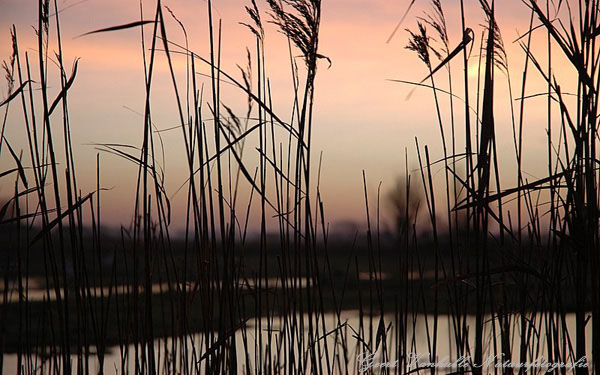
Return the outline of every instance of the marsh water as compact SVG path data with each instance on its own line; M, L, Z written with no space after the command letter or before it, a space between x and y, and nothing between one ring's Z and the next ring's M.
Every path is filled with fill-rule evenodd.
M317 340L322 344L326 341L331 374L358 374L370 372L409 373L419 367L421 373L430 371L428 367L435 366L436 372L442 374L456 372L460 366L469 369L469 353L460 356L455 346L455 333L452 315L437 315L436 358L431 357L435 318L429 314L416 314L409 324L405 347L411 348L405 353L399 353L393 325L396 321L393 315L385 315L386 336L385 345L364 342L357 338L356 332L365 332L367 336L370 329L377 329L379 318L361 317L359 311L342 311L340 315L329 313L324 315L327 332ZM500 367L529 366L533 373L543 373L549 364L565 366L567 372L572 371L572 366L581 366L583 362L572 357L552 360L546 341L546 331L550 315L559 318L559 315L546 313L532 314L527 317L527 321L536 321L535 327L530 334L526 362L520 362L518 351L520 342L518 318L514 317L510 347L514 354L511 358L500 361L501 353L495 342L500 342L498 337L494 340L496 322L491 315L484 318L484 373L493 373ZM276 348L280 345L279 332L286 329L283 318L273 317L248 320L244 328L235 331L235 341L239 373L247 373L247 368L254 369L257 363L267 363L266 357L271 357L271 363L279 365L280 374L289 363L287 358L279 358ZM206 360L197 348L206 337L204 333L197 333L187 338L162 338L154 341L157 373L173 373L172 369L176 368L183 373L194 368L204 371L202 362ZM104 373L136 373L136 352L144 347L130 345L126 347L109 347L104 359ZM22 365L36 373L48 373L44 359L39 357L24 358ZM4 354L4 374L17 374L17 354ZM93 347L83 368L95 375L101 369ZM563 317L567 332L573 335L565 342L574 341L575 323L575 314L569 313ZM475 316L467 315L465 322L469 335L468 341L472 343L474 339ZM586 343L588 354L591 349L591 318L586 327ZM306 356L297 356L306 360L302 365L306 372L310 372L311 362ZM406 362L397 361L398 355L409 357ZM78 359L73 354L71 364L75 369ZM325 366L326 356L321 356L321 365ZM308 321L308 316L302 316L304 322ZM308 339L305 328L304 339ZM326 352L323 345L321 351Z

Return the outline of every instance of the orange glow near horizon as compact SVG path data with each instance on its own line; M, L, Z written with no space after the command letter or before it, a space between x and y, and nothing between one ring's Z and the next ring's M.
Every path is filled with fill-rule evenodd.
M324 0L320 39L320 52L332 60L331 68L324 60L320 65L316 84L313 147L313 164L318 165L319 153L323 151L320 189L328 222L364 221L362 170L366 171L369 184L370 204L375 205L380 181L382 214L389 226L391 214L386 207L386 195L404 170L406 148L409 168L415 169L418 165L415 149L415 136L421 147L428 145L433 161L443 157L432 91L418 87L407 100L414 87L390 80L422 81L428 71L412 52L405 49L408 38L405 28L415 29L416 19L432 7L428 1L418 1L390 43L385 43L411 1L363 0ZM82 192L95 190L95 161L98 143L120 143L139 146L141 141L144 83L142 51L139 28L76 38L87 31L140 20L139 0L82 1L58 1L66 65L69 69L76 58L80 58L78 75L69 97L70 121ZM101 154L102 185L110 190L103 193L103 219L110 225L128 225L134 208L136 167L112 155ZM249 22L244 7L249 0L214 0L215 17L222 19L222 67L239 79L238 65L246 65L246 46L255 55L255 42L252 35L240 22ZM529 27L530 11L520 0L497 2L497 17L508 56L514 108L518 109L524 58L524 54L515 39ZM287 41L272 25L267 25L266 60L275 111L289 117L293 101ZM4 0L0 14L0 58L7 60L11 53L10 26L16 24L21 52L33 54L37 48L33 26L37 24L36 2ZM547 172L546 129L546 98L540 97L526 101L524 168L530 175L541 177ZM503 72L496 71L496 122L503 188L515 186L516 168L507 78ZM190 49L202 56L208 56L207 2L203 1L174 0L163 1L186 27ZM152 94L153 120L157 129L176 127L179 123L168 67L163 54L159 54ZM186 168L181 129L160 132L164 145L167 194L173 194L185 180ZM465 1L467 22L476 35L468 67L469 84L476 91L483 16L478 0ZM6 136L18 150L27 148L20 103L9 108ZM459 0L443 1L452 46L459 44L461 30ZM224 103L244 117L246 97L232 86L223 84ZM455 114L457 153L464 152L464 103L457 99L453 102ZM575 73L555 50L553 68L559 79L564 79L565 93L574 88L568 85ZM525 95L545 92L547 86L531 66ZM185 193L180 192L173 201L174 225L181 228L185 215ZM463 97L462 57L452 62L453 91ZM545 64L546 33L540 31L533 34L532 51L540 53L539 63ZM166 11L168 36L179 44L185 44L183 32ZM174 69L183 91L187 67L185 57L174 55ZM450 135L449 97L441 95L440 100L445 132ZM448 76L444 68L434 78L441 89L448 90ZM0 195L10 195L14 184L3 178L0 182ZM144 1L144 18L151 20L156 2ZM11 169L12 158L2 157L0 170ZM4 81L0 87L0 100L7 96L7 85ZM50 81L53 96L57 94L60 82ZM258 1L264 20L268 19L265 3ZM209 79L199 75L198 82L209 87ZM152 26L146 26L146 44L150 39ZM474 111L478 106L474 96L469 102ZM247 160L254 160L252 141ZM436 169L436 179L442 180L443 171ZM199 71L209 73L208 67L199 65ZM420 175L414 174L414 183L420 184Z

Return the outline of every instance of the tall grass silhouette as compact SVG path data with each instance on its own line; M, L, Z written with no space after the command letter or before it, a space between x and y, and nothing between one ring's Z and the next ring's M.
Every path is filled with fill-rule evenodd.
M0 205L0 229L3 282L0 315L0 369L21 374L123 373L148 374L243 374L500 373L568 373L569 367L503 367L504 362L530 363L542 357L549 363L572 365L577 375L595 373L600 366L599 297L597 126L600 7L598 1L523 1L531 13L529 29L517 39L525 58L519 97L513 98L508 60L493 0L478 0L485 21L480 38L466 19L461 0L461 40L451 41L442 0L432 0L430 11L417 19L417 28L408 30L407 46L425 64L426 76L420 81L394 80L415 90L430 90L442 146L441 160L433 160L429 146L416 142L417 170L409 170L407 161L397 188L387 195L370 196L366 170L363 175L366 226L348 244L330 235L320 188L322 160L315 157L312 144L317 73L332 62L319 48L321 0L250 1L245 7L248 19L240 21L256 39L239 71L229 72L222 66L222 30L210 0L206 4L209 53L205 57L189 49L187 29L174 12L157 0L152 19L145 19L141 1L139 20L87 32L84 38L131 29L139 30L144 72L143 134L138 144L99 143L95 166L78 164L71 138L68 98L77 82L78 61L64 61L57 1L38 0L37 51L21 51L16 27L11 28L12 54L4 65L8 94L0 103L4 112L0 140L0 156L15 166L0 173L1 184L14 193ZM167 190L162 134L153 124L152 105L159 58L165 60L185 155L185 183L175 191ZM546 81L547 119L547 176L530 181L523 170L524 135L528 77L534 73ZM111 234L101 216L105 206L103 176L117 157L137 167L131 225ZM517 186L503 188L496 132L497 84L505 78L509 89ZM293 92L272 92L266 58L266 23L273 23L287 40ZM560 53L577 73L576 93L564 93L552 64ZM18 151L7 135L9 109L21 115L26 148ZM171 227L173 194L185 194L185 231L180 237ZM232 84L248 101L243 117L229 107L220 87ZM386 202L395 205L398 229L392 237L382 230L381 208ZM95 167L96 189L84 193L78 185L78 175ZM292 96L292 112L284 115L273 106L274 96ZM165 18L172 18L185 36L184 45L171 39ZM531 49L534 36L545 35L547 56L536 56ZM478 87L469 85L468 68L478 49ZM185 57L185 80L177 75L173 57ZM201 66L209 69L207 86L201 83ZM433 365L444 360L457 363L446 369ZM251 235L250 221L259 222L257 237ZM457 81L452 69L462 69L464 81ZM444 171L441 184L435 176L438 168ZM49 87L55 79L61 87Z

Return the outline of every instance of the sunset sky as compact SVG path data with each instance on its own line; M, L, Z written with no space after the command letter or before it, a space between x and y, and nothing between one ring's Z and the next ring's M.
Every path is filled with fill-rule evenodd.
M321 190L328 219L332 224L347 220L364 221L362 170L366 171L373 203L380 180L384 195L391 189L397 176L403 172L407 148L410 168L417 167L415 136L421 146L429 145L432 160L442 158L442 150L432 93L426 89L418 89L407 99L413 88L389 79L419 81L426 76L427 70L414 53L405 49L408 38L405 28L415 29L417 17L431 9L431 2L418 0L389 44L385 43L409 5L409 0L323 0L319 51L331 59L332 67L325 62L320 63L316 86L313 156L315 164L323 150ZM75 58L80 58L78 75L69 96L70 116L80 187L84 192L93 190L95 185L95 143L114 143L141 144L143 118L134 112L143 112L144 98L143 64L139 28L75 38L89 31L140 20L139 0L58 0L66 65L70 67ZM109 154L101 154L103 186L113 189L104 193L104 219L114 225L129 223L133 209L136 167ZM246 65L246 46L255 54L254 36L238 22L249 22L244 7L250 0L214 0L215 18L222 19L223 69L240 78L236 64ZM36 48L34 28L37 24L37 0L0 0L0 58L7 60L11 54L10 27L16 25L21 53L33 53ZM520 96L524 54L514 40L529 27L530 10L519 0L497 1L497 18L507 51L514 99ZM289 116L292 101L291 80L286 40L273 25L267 25L266 60L276 112ZM526 101L524 169L529 176L542 177L547 173L545 98L539 97ZM515 159L506 74L497 71L495 104L498 145L504 187L515 186ZM191 50L203 56L208 56L207 1L165 0L162 5L168 6L186 27ZM153 89L152 119L158 129L178 126L178 117L165 59L160 53ZM166 147L167 192L173 194L184 181L185 163L180 128L161 133ZM475 31L476 38L469 65L470 85L476 90L477 68L484 15L477 0L465 0L467 25ZM21 105L12 105L9 111L5 137L18 149L26 149ZM459 0L442 0L453 47L460 41ZM234 88L223 85L223 100L242 116L245 112L245 96ZM458 152L464 152L464 104L455 99ZM564 80L565 93L574 86L566 79L574 74L558 53L554 65L556 75ZM546 87L533 68L528 75L527 95L543 92ZM546 33L534 32L533 51L540 54L539 62L545 63ZM184 44L183 32L166 12L169 39ZM462 61L453 62L454 91L462 96ZM176 221L183 222L185 199L174 199ZM151 20L157 3L144 0L144 18ZM449 135L448 97L441 96L445 128ZM0 183L0 195L10 195L14 182L4 178ZM185 58L176 57L177 78L185 79ZM441 88L447 89L447 73L442 69L435 77ZM1 171L13 167L11 158L3 157L0 162ZM256 0L265 20L269 19L266 2ZM0 101L8 95L6 82L0 84ZM58 91L59 83L50 81L52 98ZM209 83L208 79L199 76L199 82ZM477 108L476 98L471 99L471 106ZM513 101L516 112L520 101Z

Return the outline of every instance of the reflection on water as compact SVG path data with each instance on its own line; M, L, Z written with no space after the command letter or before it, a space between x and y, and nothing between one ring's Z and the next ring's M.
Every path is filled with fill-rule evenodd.
M24 279L23 284L27 286L21 300L32 302L49 301L53 301L57 300L57 290L51 286L48 290L43 287L43 283L37 278ZM113 293L118 293L122 295L133 293L135 288L127 283L115 286L99 287L87 287L82 289L81 294L92 298L99 298L103 296L107 296ZM260 286L255 279L246 278L240 280L237 286L243 289L251 290L258 287L270 289L278 289L282 288L282 282L281 278L272 277L274 278L263 278L260 282ZM161 283L153 283L151 289L153 294L163 293L176 290L180 292L184 290L191 291L198 287L198 282L187 282L178 284L173 282L165 282ZM18 286L16 281L8 283L6 303L15 303L19 302ZM286 282L288 286L292 285L296 288L305 288L312 283L303 277L289 279ZM143 293L145 289L144 284L137 285L138 293ZM221 287L221 283L213 282L210 286L214 288ZM64 289L59 287L58 292L62 299L64 295ZM3 283L0 283L0 292L3 292L5 288Z
M250 319L245 326L235 332L235 343L239 373L246 373L248 368L264 367L266 363L282 367L291 365L289 355L293 351L297 365L309 373L313 363L308 352L299 353L297 347L319 346L321 354L321 366L328 366L331 374L346 374L346 364L350 374L361 374L371 370L375 373L381 373L387 367L391 373L406 373L421 367L420 373L430 373L426 366L436 366L438 374L451 373L463 366L469 372L475 335L475 317L469 314L464 322L468 336L467 353L457 353L456 342L455 318L450 315L438 315L437 320L437 335L433 335L435 319L432 315L417 314L403 322L388 314L382 323L385 328L385 340L377 340L380 323L378 317L371 319L365 315L361 321L359 311L343 311L338 315L331 313L325 314L324 319L313 317L312 323L325 328L318 337L309 338L305 328L302 337L298 332L299 321L281 317ZM543 373L544 361L571 366L578 361L573 356L558 358L552 353L548 353L547 337L564 343L567 354L574 338L575 326L575 314L564 314L564 322L557 313L531 313L525 318L528 328L527 355L523 361L518 354L521 343L520 330L521 318L515 315L510 318L511 340L507 347L514 355L501 361L502 355L498 321L488 314L484 321L484 373L493 373L496 366L530 365L533 373ZM168 338L155 340L155 351L159 373L173 373L172 368L205 372L204 366L209 357L203 357L206 337L205 333L198 333L186 338ZM121 348L112 346L106 354L104 362L104 372L109 373L136 372L135 345ZM17 354L9 354L4 357L4 373L16 373ZM556 324L564 324L565 332L571 333L573 337L554 337L549 333ZM90 373L97 373L100 367L95 354L91 354L88 364ZM35 357L30 364L24 359L24 365L39 370L45 359ZM294 348L279 339L284 331L287 337L292 336L299 344ZM591 354L591 321L586 325L587 352ZM308 316L304 315L302 321L306 329L308 322ZM75 368L77 357L72 355L72 364ZM407 327L403 335L401 326ZM219 337L213 337L213 342L217 342ZM141 345L136 350L144 350Z

